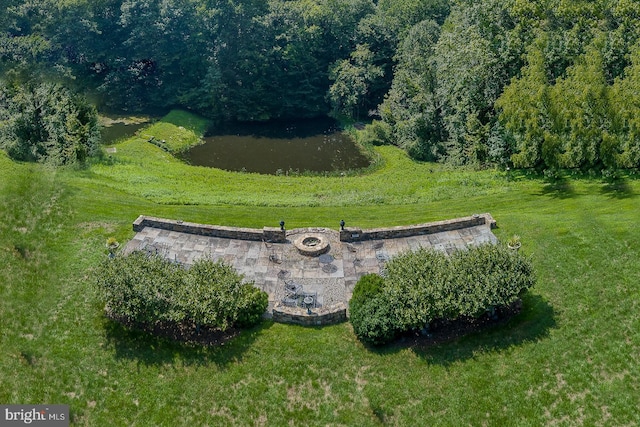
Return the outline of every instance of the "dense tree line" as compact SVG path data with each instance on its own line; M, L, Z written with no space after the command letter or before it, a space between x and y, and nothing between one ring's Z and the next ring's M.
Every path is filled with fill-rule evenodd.
M81 96L57 84L49 83L29 83L17 85L4 84L0 89L0 148L4 149L12 158L23 161L32 161L46 163L56 166L78 164L82 164L91 156L97 153L100 140L100 133L96 109Z
M181 106L218 120L264 120L280 117L310 117L331 112L362 120L375 119L366 132L370 141L397 144L415 158L465 164L498 163L544 169L567 168L596 169L635 168L640 166L637 118L639 114L638 75L640 4L633 0L307 0L159 0L45 1L1 0L6 13L0 16L0 65L4 74L24 75L35 70L97 95L107 107L135 110Z
M487 0L475 1L461 0L454 3L445 23L440 28L424 23L414 27L398 50L398 63L391 88L379 110L381 121L374 124L370 138L403 146L416 158L428 160L446 159L455 163L485 164L491 162L538 169L578 168L584 170L639 168L640 141L636 136L633 118L640 113L637 91L637 58L639 53L640 3L625 0L579 1L545 0L521 1Z
M371 0L286 1L220 0L107 0L98 2L63 2L45 1L36 3L9 1L0 43L0 58L5 68L32 67L34 63L98 94L107 107L132 110L146 110L156 107L184 106L214 118L244 120L259 120L288 116L314 116L328 113L325 96L329 86L329 67L333 62L348 55L355 45L355 29L362 18L374 10Z
M376 108L390 85L396 45L410 26L428 17L442 22L448 11L447 0L269 0L120 0L55 2L50 0L35 3L18 0L2 0L6 12L0 20L0 63L3 69L33 69L37 64L42 72L52 73L99 95L107 106L130 110L177 106L187 107L213 118L241 120L262 120L278 117L302 117L328 114L332 102L336 111L352 113ZM342 83L346 87L342 93L339 88ZM335 87L330 93L333 78Z

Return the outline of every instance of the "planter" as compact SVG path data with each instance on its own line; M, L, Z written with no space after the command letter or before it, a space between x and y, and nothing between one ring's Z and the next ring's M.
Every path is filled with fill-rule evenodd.
M507 241L507 245L509 249L517 251L521 246L521 242L520 237L519 235L514 235Z
M108 249L110 259L115 257L115 253L118 248L121 245L117 242L113 243L107 243L106 246L107 250Z
M519 242L515 243L511 243L507 244L507 245L509 249L517 251L521 247L521 243Z

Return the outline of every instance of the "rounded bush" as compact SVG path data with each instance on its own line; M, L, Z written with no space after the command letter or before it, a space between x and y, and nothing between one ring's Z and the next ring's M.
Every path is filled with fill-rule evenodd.
M384 121L374 120L373 122L365 127L361 134L361 142L366 144L370 144L378 146L381 145L386 145L390 144L391 139L391 135L392 129L390 125Z
M518 300L535 282L535 275L530 261L518 252L513 251L502 245L484 245L456 252L448 256L441 252L426 249L405 253L395 257L387 263L385 278L375 275L363 276L354 289L354 295L350 303L350 320L357 336L364 342L375 344L386 343L402 332L423 328L435 320L455 320L459 318L476 318L498 307L506 307Z
M371 344L381 344L390 340L395 336L396 332L395 323L392 319L392 312L383 294L384 279L380 276L376 274L368 274L361 277L355 285L353 294L349 304L349 316L356 336L364 342Z
M193 325L197 328L204 326L226 330L233 326L245 327L254 325L259 322L268 305L268 295L249 283L244 283L242 275L237 273L230 265L204 258L197 261L188 270L158 255L148 255L139 251L127 255L105 260L98 270L96 284L101 295L106 304L106 310L111 317L124 319L145 324L153 324L157 322L169 322Z
M382 288L384 284L384 279L376 273L372 273L363 276L359 279L354 288L353 294L349 304L350 308L355 304L360 304L382 292Z
M368 344L379 345L391 341L399 331L397 327L398 322L395 320L393 311L389 299L380 294L376 297L369 299L362 303L350 307L350 321L357 337L362 341Z
M268 294L249 284L246 284L241 287L240 297L238 301L238 315L236 321L236 325L240 327L246 328L254 326L260 322L268 306Z

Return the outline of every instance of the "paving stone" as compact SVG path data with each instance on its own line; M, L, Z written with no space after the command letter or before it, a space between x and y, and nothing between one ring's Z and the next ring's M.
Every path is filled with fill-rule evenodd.
M202 256L209 256L216 261L221 260L233 266L249 281L255 281L256 286L268 293L271 309L284 297L284 279L293 280L303 285L304 291L317 292L317 301L323 306L347 303L359 278L368 273L379 273L384 269L385 261L402 252L428 246L446 252L465 248L469 245L496 243L497 239L487 224L455 230L423 235L348 243L339 241L339 233L333 230L318 228L310 228L287 231L287 243L266 243L259 241L239 240L220 237L209 237L149 227L143 227L124 248L125 254L138 249L156 250L168 258L189 265ZM332 262L322 263L319 258L300 255L292 242L303 233L324 233L323 237L329 239L329 249L325 261L332 257Z

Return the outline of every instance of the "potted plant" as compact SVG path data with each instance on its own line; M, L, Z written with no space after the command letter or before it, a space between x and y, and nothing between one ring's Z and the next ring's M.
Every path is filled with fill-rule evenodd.
M115 255L115 252L119 246L120 245L118 241L113 237L109 237L106 242L106 246L109 252L109 255L112 259Z
M518 250L521 246L521 242L520 237L519 235L514 235L507 241L507 245L510 249L514 250Z

